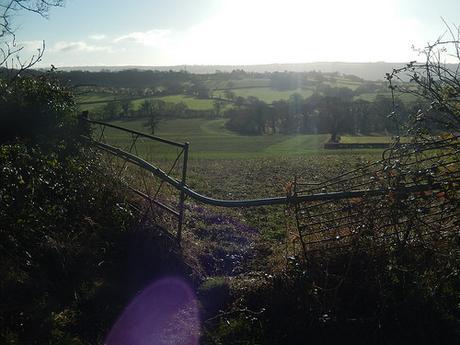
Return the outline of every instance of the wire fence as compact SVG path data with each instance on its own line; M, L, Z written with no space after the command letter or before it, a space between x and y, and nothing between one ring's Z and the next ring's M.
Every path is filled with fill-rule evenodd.
M331 193L361 190L363 194L333 200L295 203L296 232L291 234L291 250L294 255L302 254L306 256L311 252L330 249L341 250L362 244L367 246L371 243L378 246L403 246L407 244L423 243L429 240L438 240L459 234L460 224L459 212L460 160L460 141L457 135L447 135L443 138L416 141L406 144L397 143L383 154L382 160L352 170L328 180L315 183L309 182L307 176L297 178L294 185L294 199L317 193Z

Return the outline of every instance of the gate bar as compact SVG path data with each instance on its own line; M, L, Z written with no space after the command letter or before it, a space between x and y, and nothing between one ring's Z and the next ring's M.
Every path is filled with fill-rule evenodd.
M299 195L256 199L240 200L225 200L212 198L201 194L191 189L184 183L168 175L164 171L148 162L134 155L123 150L110 145L92 140L93 144L113 154L121 157L131 163L143 168L168 183L188 196L200 202L210 205L230 208L235 207L248 207L257 206L280 205L304 202L323 201L357 198L367 196L375 196L384 195L396 190L391 189L359 190L344 192L338 192L322 193L306 195ZM417 192L440 189L440 184L425 184L406 187L401 190L396 192L401 195Z

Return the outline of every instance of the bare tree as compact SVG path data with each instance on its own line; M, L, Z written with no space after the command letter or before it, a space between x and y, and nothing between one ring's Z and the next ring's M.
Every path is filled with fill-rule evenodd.
M22 11L31 12L46 18L51 7L58 7L64 5L64 0L0 0L0 67L12 70L16 70L14 73L15 76L39 62L43 56L45 48L45 44L43 41L41 47L37 48L37 53L26 59L20 58L20 53L24 47L18 44L16 40L16 28L14 24L14 19L15 15Z
M421 62L412 61L402 68L396 69L386 75L394 98L394 90L413 94L425 100L429 106L425 109L419 109L413 117L413 123L425 123L418 128L427 129L426 123L432 123L436 128L458 132L460 128L460 26L450 25L444 21L447 31L433 43L428 44L425 48L416 50L422 58Z

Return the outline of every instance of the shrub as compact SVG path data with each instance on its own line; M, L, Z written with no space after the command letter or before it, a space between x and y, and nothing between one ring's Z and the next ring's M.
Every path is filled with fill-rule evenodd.
M118 192L117 183L112 178L95 173L101 170L95 158L89 158L88 153L62 158L59 152L44 153L39 147L17 143L0 146L0 225L0 274L2 278L0 292L3 302L0 309L0 342L7 343L6 334L13 335L19 343L42 343L64 341L66 336L81 322L81 312L86 300L93 298L105 284L108 263L113 255L115 244L132 223L133 217L123 203L123 196Z
M0 144L18 139L32 143L39 143L43 146L50 146L65 145L69 147L78 142L81 129L76 118L74 97L71 90L61 84L50 73L32 77L19 78L12 80L0 79Z

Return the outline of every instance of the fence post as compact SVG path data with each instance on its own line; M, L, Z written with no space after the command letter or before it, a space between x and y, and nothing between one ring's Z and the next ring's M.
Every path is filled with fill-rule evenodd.
M179 243L181 242L182 230L184 218L185 204L184 206L185 197L185 193L184 188L186 184L187 170L188 158L189 144L187 141L184 145L183 152L183 162L182 171L181 188L179 206L179 215L178 224L177 239Z

